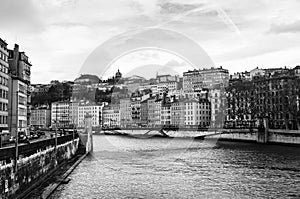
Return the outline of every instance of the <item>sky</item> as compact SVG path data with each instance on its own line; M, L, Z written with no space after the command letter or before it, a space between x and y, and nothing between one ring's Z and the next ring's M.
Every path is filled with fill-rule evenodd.
M300 65L300 12L300 0L283 1L275 0L259 0L255 1L247 0L189 0L185 1L179 0L113 0L109 1L95 0L0 0L0 38L6 40L9 48L13 48L14 43L18 43L21 50L27 54L32 64L32 83L48 83L52 80L73 80L78 76L83 65L91 53L99 46L108 40L127 31L152 27L157 27L172 30L188 37L201 46L216 65L229 69L230 73L241 71L250 70L258 66L262 68L290 66ZM187 63L160 51L137 51L115 61L118 66L128 67L126 66L156 64L163 66L171 62L178 62L178 66ZM159 60L154 58L159 56Z

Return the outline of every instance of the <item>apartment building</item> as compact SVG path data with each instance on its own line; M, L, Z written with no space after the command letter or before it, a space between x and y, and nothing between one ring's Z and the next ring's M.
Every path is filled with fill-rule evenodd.
M9 75L8 73L9 65L8 60L9 52L8 54L7 44L5 41L0 38L0 132L9 130L8 129L8 89L9 91L8 84Z
M55 102L51 103L51 125L54 129L55 127L59 128L65 128L69 127L72 122L70 120L70 102L66 101L62 101L60 102Z

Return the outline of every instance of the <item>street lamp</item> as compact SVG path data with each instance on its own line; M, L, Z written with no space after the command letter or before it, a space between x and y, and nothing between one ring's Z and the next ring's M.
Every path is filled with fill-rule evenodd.
M56 103L56 116L55 125L56 123L55 127L56 125L55 134L55 152L57 149L57 121L58 107L58 103Z
M75 135L75 128L76 130L75 125L75 120L73 115L72 119L73 123L73 141L74 143Z

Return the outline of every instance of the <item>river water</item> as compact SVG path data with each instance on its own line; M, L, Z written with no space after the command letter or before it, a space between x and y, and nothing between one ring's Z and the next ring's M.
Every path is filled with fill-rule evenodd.
M71 181L67 184L61 185L51 198L172 198L296 198L300 198L300 149L295 147L274 146L249 143L222 142L187 139L152 138L148 139L142 139L119 136L94 136L94 151L93 155L83 160L69 177Z

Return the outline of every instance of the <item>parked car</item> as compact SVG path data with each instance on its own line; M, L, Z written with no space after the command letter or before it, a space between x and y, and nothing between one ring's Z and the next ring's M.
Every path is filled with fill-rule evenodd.
M15 141L15 137L13 136L12 135L9 139L9 143L14 143Z
M21 134L20 136L19 134L18 142L23 143L27 142L29 139L29 137L23 134Z
M31 132L30 133L30 134L33 140L34 139L40 138L41 135L43 135L39 132L41 131L33 131Z
M29 141L29 137L24 134L19 134L18 141L18 143L28 143ZM15 143L16 139L15 136L11 136L9 140L9 143Z
M39 131L41 130L37 131L37 135L42 136L40 135L45 135L45 131Z

